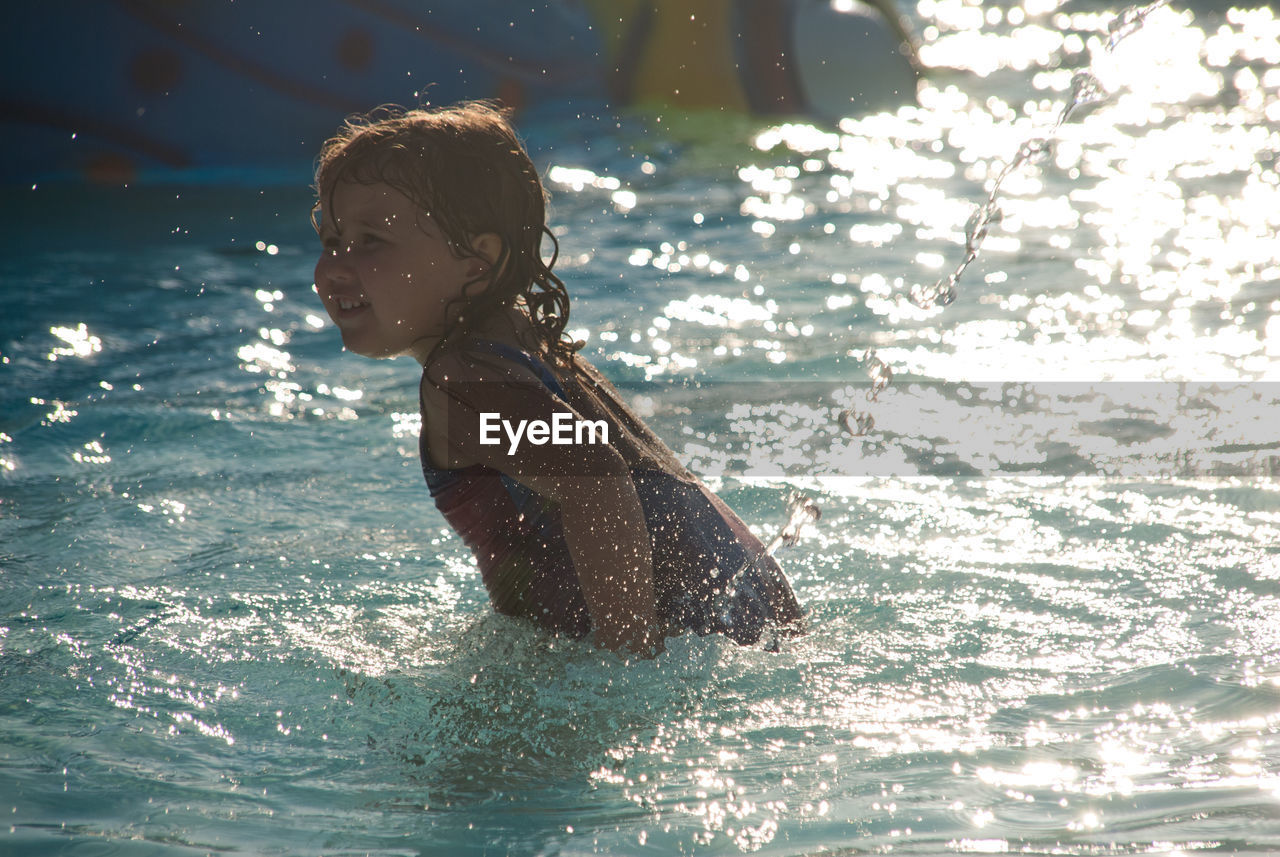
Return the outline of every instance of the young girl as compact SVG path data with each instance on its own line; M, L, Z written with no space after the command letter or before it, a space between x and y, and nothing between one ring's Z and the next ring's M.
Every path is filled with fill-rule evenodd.
M349 121L323 146L316 172L317 202L312 215L324 247L315 269L315 288L349 351L373 358L411 355L422 364L420 454L426 481L440 511L472 550L495 610L616 650L656 653L665 636L686 631L723 633L742 644L756 643L767 624L790 634L801 630L801 611L781 570L737 516L685 469L563 335L569 312L568 291L539 253L545 226L545 197L536 170L500 109L474 101L442 109L385 109Z

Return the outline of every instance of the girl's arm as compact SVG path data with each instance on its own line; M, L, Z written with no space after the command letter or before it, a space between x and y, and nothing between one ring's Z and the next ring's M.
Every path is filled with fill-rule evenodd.
M620 474L570 480L559 487L543 482L529 487L559 502L564 534L591 615L596 644L614 651L625 650L641 654L661 649L661 636L658 629L649 537L638 496L624 463Z
M499 430L499 444L481 443L482 414L495 414L512 425L540 421L551 424L556 413L569 414L574 421L581 417L554 395L526 368L492 356L447 355L434 362L423 380L424 430L430 430L427 447L436 464L454 469L480 463L507 475L559 505L565 539L590 613L596 644L615 651L651 653L661 650L662 638L657 621L650 541L641 505L626 463L613 447L605 443L534 444L524 439L513 448L510 437Z

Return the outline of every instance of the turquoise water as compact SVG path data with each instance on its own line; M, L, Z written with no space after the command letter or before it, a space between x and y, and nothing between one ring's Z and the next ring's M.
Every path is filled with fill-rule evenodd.
M915 9L935 72L919 109L821 128L657 117L524 128L547 175L577 327L593 360L635 396L655 428L766 538L782 525L790 492L802 491L822 507L822 519L780 556L811 619L812 632L774 654L713 639L677 638L656 661L633 664L492 615L466 551L433 509L417 468L414 365L346 356L312 294L307 181L86 190L44 185L4 193L0 375L0 852L20 854L1026 854L1269 853L1280 850L1280 227L1280 23L1270 11L1162 10L1095 67L1116 97L1059 131L1052 156L1003 182L1003 213L948 308L921 310L907 299L911 286L943 277L964 254L964 222L1021 143L1052 126L1071 83L1057 56L1080 66L1115 8L1101 4L966 5L942 0ZM893 382L869 401L866 350L893 370ZM868 412L876 428L856 436L841 425L842 411Z

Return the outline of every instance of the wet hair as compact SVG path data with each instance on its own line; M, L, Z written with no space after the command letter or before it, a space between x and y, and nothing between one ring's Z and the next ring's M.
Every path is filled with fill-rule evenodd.
M329 202L338 182L385 183L405 195L441 229L453 253L461 258L478 255L471 249L474 236L493 232L502 240L500 255L482 276L465 284L458 308L447 308L452 317L437 351L459 341L492 315L515 306L522 307L543 350L553 358L568 359L577 348L563 334L570 313L566 286L552 271L559 245L546 225L546 195L535 168L508 120L509 112L488 101L467 101L445 107L409 109L389 105L347 119L335 135L324 143L316 164L312 220L317 227L322 200ZM540 252L543 234L552 239L553 257L545 263Z

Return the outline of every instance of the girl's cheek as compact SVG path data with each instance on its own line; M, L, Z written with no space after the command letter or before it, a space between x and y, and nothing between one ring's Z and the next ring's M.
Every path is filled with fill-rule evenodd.
M324 250L319 257L316 262L313 273L314 282L318 288L326 279L326 274L329 269L330 262L332 254Z

